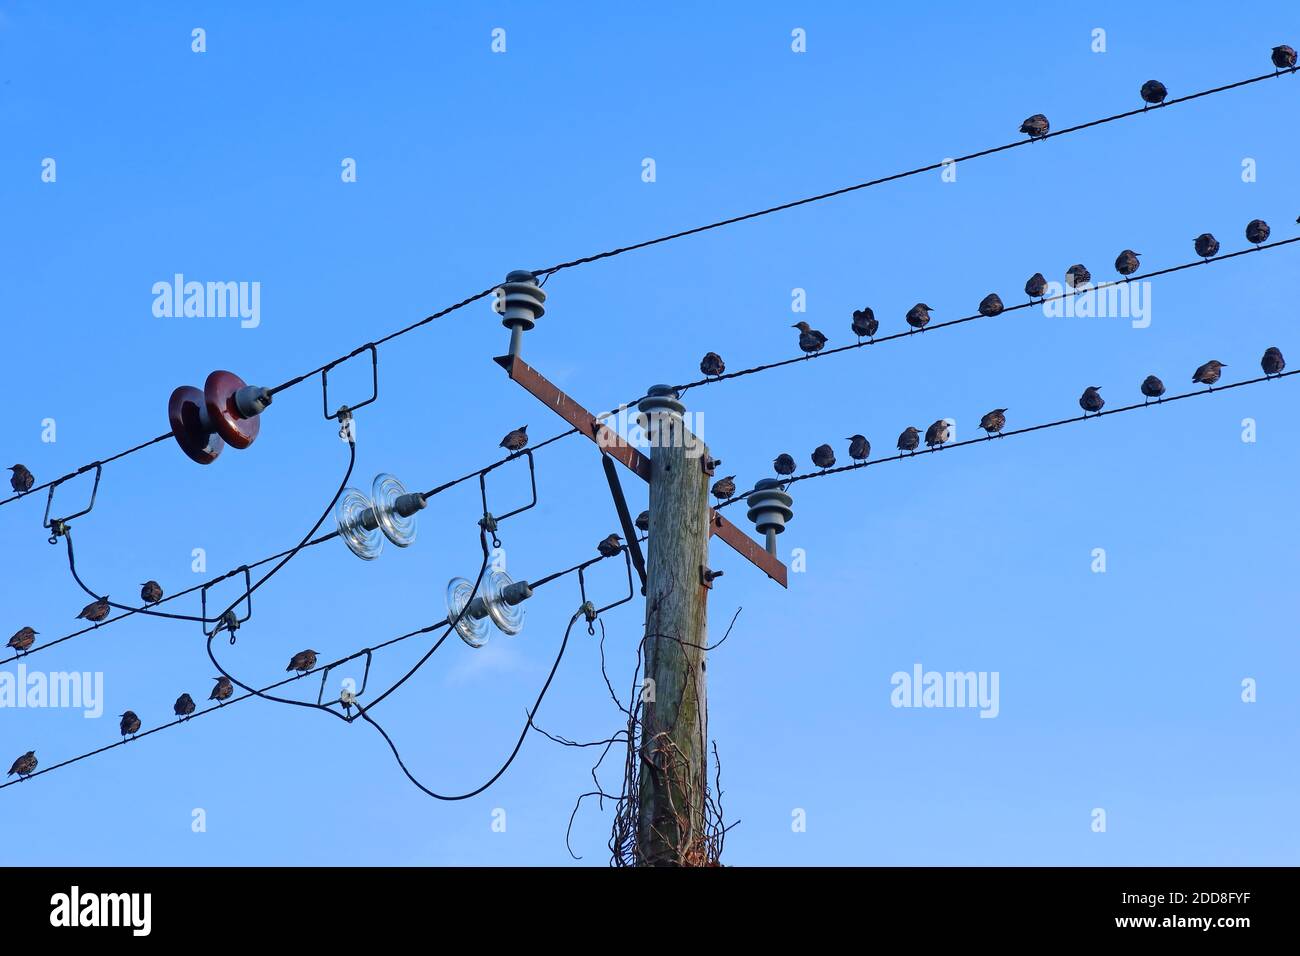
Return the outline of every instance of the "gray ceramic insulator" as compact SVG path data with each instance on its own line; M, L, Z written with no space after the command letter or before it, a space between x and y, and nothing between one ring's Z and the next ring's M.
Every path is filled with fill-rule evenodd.
M234 397L237 410L243 418L250 419L259 415L272 403L272 396L270 390L259 386L246 386L237 390Z
M425 497L418 493L408 493L398 497L394 504L394 510L400 517L408 517L425 508L427 504Z
M505 603L511 606L516 606L531 597L533 593L531 586L525 581L511 583L504 591L502 596Z
M669 385L655 385L650 388L645 397L638 402L637 424L650 438L652 444L657 443L657 427L666 421L670 429L680 423L685 407L676 391Z
M533 274L529 271L517 270L509 273L501 287L503 295L498 307L501 311L503 325L513 330L517 328L526 331L533 329L536 322L545 312L544 305L546 294L539 286Z
M755 524L757 531L766 535L769 542L769 552L774 546L774 535L782 533L786 523L793 518L792 497L782 489L779 479L767 478L757 482L755 488L747 497L748 508L747 515L748 519Z

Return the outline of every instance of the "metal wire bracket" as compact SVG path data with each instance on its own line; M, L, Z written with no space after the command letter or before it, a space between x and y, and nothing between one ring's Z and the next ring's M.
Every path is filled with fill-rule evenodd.
M377 348L373 343L369 343L356 349L347 356L336 360L325 367L321 372L323 412L324 416L327 420L338 420L342 423L340 415L349 414L372 403L377 399L378 393ZM341 406L339 410L333 413L329 412L328 385L327 377L330 370L366 351L370 352L372 364L372 392L370 397L358 404Z
M93 468L95 473L89 504L82 510L75 513L61 518L51 519L50 514L55 491L65 478L50 485L47 497L47 502L43 519L43 528L53 532L48 540L50 544L56 544L58 537L67 533L69 523L73 520L88 514L94 507L102 474L102 463L96 462L84 466L69 478L81 475Z
M235 570L242 572L245 580L245 591L240 600L245 604L247 611L243 617L239 617L233 608L223 613L211 631L204 627L202 621L208 619L206 598L209 588L218 582L209 582L201 587L201 627L206 638L211 638L221 631L226 630L230 632L230 644L236 643L235 631L245 622L251 618L252 611L251 600L252 585L250 568L246 565Z

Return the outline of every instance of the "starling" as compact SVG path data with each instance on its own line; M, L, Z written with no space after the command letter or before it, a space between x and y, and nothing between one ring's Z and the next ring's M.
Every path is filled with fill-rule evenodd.
M621 540L618 534L610 534L598 543L597 548L600 555L607 558L617 555L622 550Z
M1212 360L1198 367L1191 378L1194 383L1206 384L1212 391L1212 386L1219 381L1221 374L1221 369L1227 365L1216 360Z
M10 481L12 490L20 494L24 494L32 488L34 483L34 476L27 467L21 464L17 464L8 468L12 473Z
M164 592L160 585L153 579L142 584L140 594L141 600L148 604L157 604L162 600Z
M120 731L123 738L130 736L134 737L141 727L141 719L132 711L129 710L121 715L120 727Z
M196 707L195 702L188 693L184 693L177 698L174 704L174 714L183 718L187 717L195 711Z
M1220 245L1216 238L1210 233L1203 233L1194 239L1194 246L1197 255L1207 260L1216 255L1220 249Z
M1262 220L1257 219L1251 221L1246 228L1246 239L1257 246L1267 241L1271 232L1270 228L1266 222Z
M512 452L517 451L525 447L528 442L527 429L527 425L518 428L507 433L501 441L499 446Z
M1141 384L1140 389L1142 393L1148 401L1152 398L1160 399L1163 395L1165 391L1165 387L1162 381L1156 375L1150 375L1145 378Z
M297 671L300 675L312 670L316 665L318 651L308 649L297 653L292 656L285 671Z
M720 501L726 500L734 496L736 490L735 475L722 478L713 484L711 491L714 497Z
M920 441L920 432L916 427L909 426L899 436L896 447L901 451L908 451L915 453Z
M915 329L923 330L930 321L930 315L931 307L923 303L918 303L906 312L906 320L909 325Z
M792 326L800 331L798 342L799 348L808 355L818 352L823 348L828 340L820 331L811 328L806 321L800 321Z
M637 517L634 523L636 528L643 532L648 532L649 528L650 518L648 510L643 510Z
M1270 377L1281 373L1285 368L1285 360L1280 350L1276 347L1271 347L1266 350L1261 360L1261 366L1266 376ZM23 630L30 631L30 627ZM14 647L12 639L10 643Z
M812 454L811 459L814 465L824 470L834 466L836 460L833 450L829 444L823 444L815 448Z
M219 704L233 695L233 686L231 680L227 677L223 675L213 679L217 682L212 690L208 699L218 701Z
M97 623L104 620L109 614L111 609L108 600L108 596L106 596L86 605L76 617L79 619L84 619L93 623Z
M1126 279L1140 269L1139 254L1125 248L1119 255L1115 261L1115 269Z
M870 307L865 307L860 310L855 310L852 315L851 331L860 339L864 336L873 339L879 327L879 323Z
M1099 413L1104 405L1104 400L1099 393L1100 386L1089 386L1084 391L1079 400L1079 404L1085 413L1085 418L1087 413Z
M998 408L984 415L979 422L979 427L984 430L991 436L1001 432L1006 423L1006 408Z
M796 469L796 463L793 457L785 453L781 453L773 462L773 467L777 474L783 476L787 476L794 473Z
M981 315L988 317L996 316L1004 311L1004 305L999 296L995 293L991 293L981 300L978 310Z
M926 446L931 448L945 444L949 439L949 424L946 420L940 419L935 422L926 430L925 437Z
M1031 301L1037 298L1041 298L1045 296L1047 285L1047 281L1041 272L1037 272L1027 280L1024 288Z
M1066 271L1066 283L1071 289L1076 289L1082 286L1087 286L1091 281L1092 276L1089 270L1083 264L1074 264Z
M1271 59L1273 64L1279 72L1285 68L1295 72L1297 65L1297 51L1288 45L1282 45L1273 48L1271 52Z
M707 377L714 377L721 376L725 370L725 364L721 356L715 352L709 351L702 359L699 366L701 373Z
M28 751L14 761L7 775L12 775L17 774L20 778L24 778L32 774L36 767L38 762L34 751Z
M848 438L850 442L848 453L850 458L855 461L863 461L869 458L871 448L870 443L863 435L856 434Z
M1163 103L1167 96L1168 91L1164 84L1157 80L1149 80L1144 83L1140 89L1140 94L1143 101L1149 105L1159 105Z
M1046 116L1040 113L1032 115L1025 120L1020 127L1020 132L1028 134L1031 139L1040 139L1047 136L1050 128L1049 122Z
M16 632L7 642L7 646L21 653L27 651L34 643L38 632L29 626L25 626Z

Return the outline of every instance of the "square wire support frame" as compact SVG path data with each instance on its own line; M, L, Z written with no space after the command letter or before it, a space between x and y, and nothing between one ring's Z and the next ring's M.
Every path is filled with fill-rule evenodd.
M96 501L98 488L102 477L102 463L97 462L90 465L86 465L71 477L75 477L85 473L93 468L95 474L89 504L82 510L64 517L51 519L50 514L56 488L63 482L57 482L49 487L42 528L53 532L49 540L51 544L56 543L58 536L66 531L67 524L73 520L90 513L93 509Z
M592 624L601 614L632 600L634 596L633 572L632 561L629 551L625 546L623 550L627 573L627 581L628 593L622 598L602 607L596 608L588 617L589 633L593 633ZM590 603L587 597L584 572L586 567L581 565L578 569L578 577L583 605Z
M201 616L200 625L206 638L212 638L224 628L230 630L230 644L236 643L236 629L250 619L252 614L251 597L252 586L250 568L246 565L236 570L243 573L245 590L240 600L246 606L246 613L240 618L232 609L217 620L216 625L210 632L204 625L208 619L206 598L209 589L220 581L209 582L201 587ZM227 615L234 615L228 619Z
M318 694L317 704L331 707L337 704L342 705L342 699L341 695L325 704L324 697L326 682L331 671L355 659L359 656L364 656L365 662L361 687L353 693L354 699L359 699L364 695L368 682L368 677L371 666L373 653L371 648L366 648L361 652L354 654L343 660L327 665L321 675L321 685Z
M535 507L538 502L535 474L535 463L532 449L527 449L479 473L481 500L483 515L480 523L484 530L492 534L494 547L500 547L500 542L495 533L499 523ZM486 473L517 459L519 456L527 459L529 470L531 501L503 515L493 515L488 508L486 489Z
M345 411L351 413L372 403L378 398L377 347L371 342L355 350L347 356L331 363L321 370L321 374L323 414L326 420L336 420L341 421L340 415ZM366 351L370 352L372 367L372 391L370 397L356 405L342 406L332 413L330 412L328 394L328 371Z

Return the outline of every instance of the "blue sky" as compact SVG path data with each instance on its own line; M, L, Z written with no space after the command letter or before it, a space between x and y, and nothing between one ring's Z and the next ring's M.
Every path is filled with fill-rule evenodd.
M616 10L597 4L150 4L128 14L90 4L0 4L0 277L6 322L0 452L46 478L164 431L168 393L221 367L273 385L500 280L503 276L1011 140L1024 116L1043 111L1057 128L1135 106L1142 81L1159 77L1174 96L1266 72L1270 47L1300 40L1294 4L1261 2L1246 17L1217 5L932 6L664 4ZM780 548L803 548L808 565L783 592L715 541L714 638L742 605L732 638L709 661L710 730L722 753L730 864L1282 864L1296 861L1297 731L1293 477L1300 462L1290 380L794 486L796 515ZM1017 303L1025 277L1083 262L1101 279L1124 247L1155 269L1192 259L1192 238L1209 230L1235 251L1247 220L1268 218L1278 239L1296 234L1294 76L962 165L955 183L930 174L559 274L525 357L588 407L605 407L659 381L689 381L709 348L735 368L790 355L799 317L845 345L851 310L870 304L889 332L918 299L941 319L967 315L989 290ZM507 775L482 797L453 805L431 801L406 782L373 729L255 700L0 792L0 851L6 864L567 864L563 832L576 795L589 788L591 755L532 737ZM903 427L950 415L968 437L982 412L1005 405L1014 426L1071 415L1086 384L1123 405L1151 371L1181 392L1197 364L1218 357L1229 380L1254 375L1267 345L1296 353L1293 246L1154 281L1149 328L1119 318L1053 319L1029 310L688 393L713 451L743 483L765 475L771 458L862 432L884 451ZM126 600L150 576L172 592L196 583L190 552L205 548L210 575L290 546L332 496L347 462L313 380L277 397L255 445L200 468L168 442L106 467L95 512L75 524L79 565L91 586ZM363 564L336 541L302 554L255 598L255 615L222 660L248 682L270 683L304 646L332 659L440 617L446 580L478 570L477 491L471 483L430 501L415 546ZM358 413L358 487L385 470L422 489L491 461L502 433L525 422L542 438L560 423L491 363L508 336L484 303L380 349L380 401ZM453 640L376 713L416 774L443 792L476 788L507 754L580 597L574 580L538 591L523 634L475 651ZM0 711L0 760L34 748L45 765L115 740L123 709L159 724L181 691L205 698L213 675L197 625L133 618L27 659L28 669L103 672L105 717L63 709ZM617 524L594 447L573 438L537 453L540 505L501 527L511 573L535 578L584 559ZM85 600L40 525L44 496L0 508L0 629L66 633ZM579 628L537 722L575 740L617 730L593 641ZM152 285L179 272L194 280L260 282L262 321L154 317ZM999 673L1000 713L891 707L891 674L924 669ZM624 687L641 619L635 601L607 615L611 671ZM587 804L572 839L585 864L605 863L609 816ZM372 681L395 680L426 647L415 640L377 658ZM527 478L519 468L492 476L495 510L522 502ZM365 396L368 368L331 373L331 394ZM618 596L620 567L591 573L597 596ZM806 289L807 315L791 314L792 289ZM190 51L194 27L206 29L207 52ZM1257 681L1258 702L1241 701L1243 679Z

